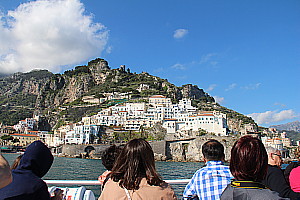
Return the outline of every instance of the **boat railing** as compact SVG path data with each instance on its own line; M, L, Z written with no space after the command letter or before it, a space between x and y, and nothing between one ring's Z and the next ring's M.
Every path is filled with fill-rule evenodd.
M100 182L97 180L43 180L49 185L100 185ZM178 179L174 180L166 180L164 181L170 184L186 184L191 180L189 179Z

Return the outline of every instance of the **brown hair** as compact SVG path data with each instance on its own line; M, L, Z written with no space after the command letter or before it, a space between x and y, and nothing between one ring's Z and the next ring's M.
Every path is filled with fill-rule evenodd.
M267 171L268 157L264 146L262 142L257 138L250 136L245 136L237 140L234 145L231 151L230 170L232 174L237 180L258 181L262 180L265 178Z
M112 180L116 182L120 181L119 183L120 187L124 187L130 190L135 190L139 189L139 185L142 178L146 178L148 183L149 184L158 186L162 184L163 182L159 175L156 171L155 167L154 154L150 144L143 139L133 139L126 144L121 152L121 153L116 161L112 170L111 176Z
M14 161L14 162L11 167L12 170L17 168L20 163L20 161L23 156L23 154L19 155Z
M204 156L204 158L209 159L207 160L212 160L216 161L223 160L225 157L224 150L224 146L218 141L214 139L210 139L210 140L204 143L202 147L202 152Z
M120 146L112 145L111 146L104 150L101 156L101 159L102 163L107 170L111 171L113 167L114 163L119 155L122 149Z

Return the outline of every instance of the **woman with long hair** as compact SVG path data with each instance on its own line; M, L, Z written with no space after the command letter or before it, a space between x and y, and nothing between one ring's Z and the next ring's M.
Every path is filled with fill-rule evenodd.
M268 158L266 150L262 142L257 138L250 136L244 136L237 140L234 145L231 151L230 170L235 179L229 184L223 192L221 196L221 200L238 200L242 199L253 200L274 200L285 199L278 196L278 193L272 191L260 182L264 179L267 173Z
M101 194L98 200L112 200L114 199L123 200L158 199L162 200L166 199L177 199L174 192L169 185L162 180L160 176L157 172L155 168L154 154L152 149L148 142L143 139L133 139L126 144L120 154L115 163L111 173L111 179L107 181Z

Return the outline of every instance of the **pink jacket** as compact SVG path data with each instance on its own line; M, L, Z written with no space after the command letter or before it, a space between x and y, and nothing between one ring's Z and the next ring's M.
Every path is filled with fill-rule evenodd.
M296 192L300 192L300 166L295 168L291 171L291 172L289 177L290 185L293 191Z

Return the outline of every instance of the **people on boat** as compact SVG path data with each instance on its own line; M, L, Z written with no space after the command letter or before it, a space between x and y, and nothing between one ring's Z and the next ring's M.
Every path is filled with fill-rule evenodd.
M228 166L224 165L225 156L224 151L224 147L219 141L211 139L202 145L202 152L205 163L205 167L201 168L195 173L190 181L185 188L183 195L183 199L188 199L197 198L203 200L215 200L219 199L223 191L230 182L233 177L232 176L230 170Z
M267 174L268 164L268 156L265 148L262 142L257 138L250 136L243 136L235 142L232 148L231 153L230 166L230 170L235 179L228 185L224 191L221 196L221 200L239 200L243 199L252 200L273 200L286 199L279 196L278 193L267 188L261 181L264 180Z
M166 200L177 199L175 194L173 190L167 183L163 181L159 174L157 172L155 167L154 154L152 149L149 143L143 139L133 139L126 144L122 150L116 161L112 170L110 178L105 185L100 197L99 196L99 200L126 199L131 200L157 200L155 199Z
M270 189L279 193L279 196L289 198L293 200L296 199L300 198L300 193L295 193L291 188L285 179L283 171L281 169L282 161L281 152L277 149L273 147L267 146L266 149L268 156L268 163L267 174L265 178L263 179L262 183L266 185Z
M300 162L295 162L296 164L295 163L294 167L291 171L289 177L289 181L291 189L295 192L300 192Z
M2 188L6 186L12 182L12 177L10 168L8 163L6 159L0 154L0 188Z
M108 179L109 179L111 171L117 158L119 155L122 149L120 146L112 145L111 146L104 150L101 156L101 160L103 165L107 170L101 175L98 178L99 181L102 186L104 186Z
M290 185L290 181L289 180L291 171L295 168L296 168L300 166L300 161L292 161L284 170L284 174L286 182Z
M42 178L49 170L53 162L53 156L48 148L43 142L39 141L35 141L28 146L20 161L19 165L12 171L13 181L8 185L0 190L0 200L6 200L10 199L19 200L50 200L50 196L47 185L42 179ZM53 199L58 200L62 200L62 191L58 191Z

